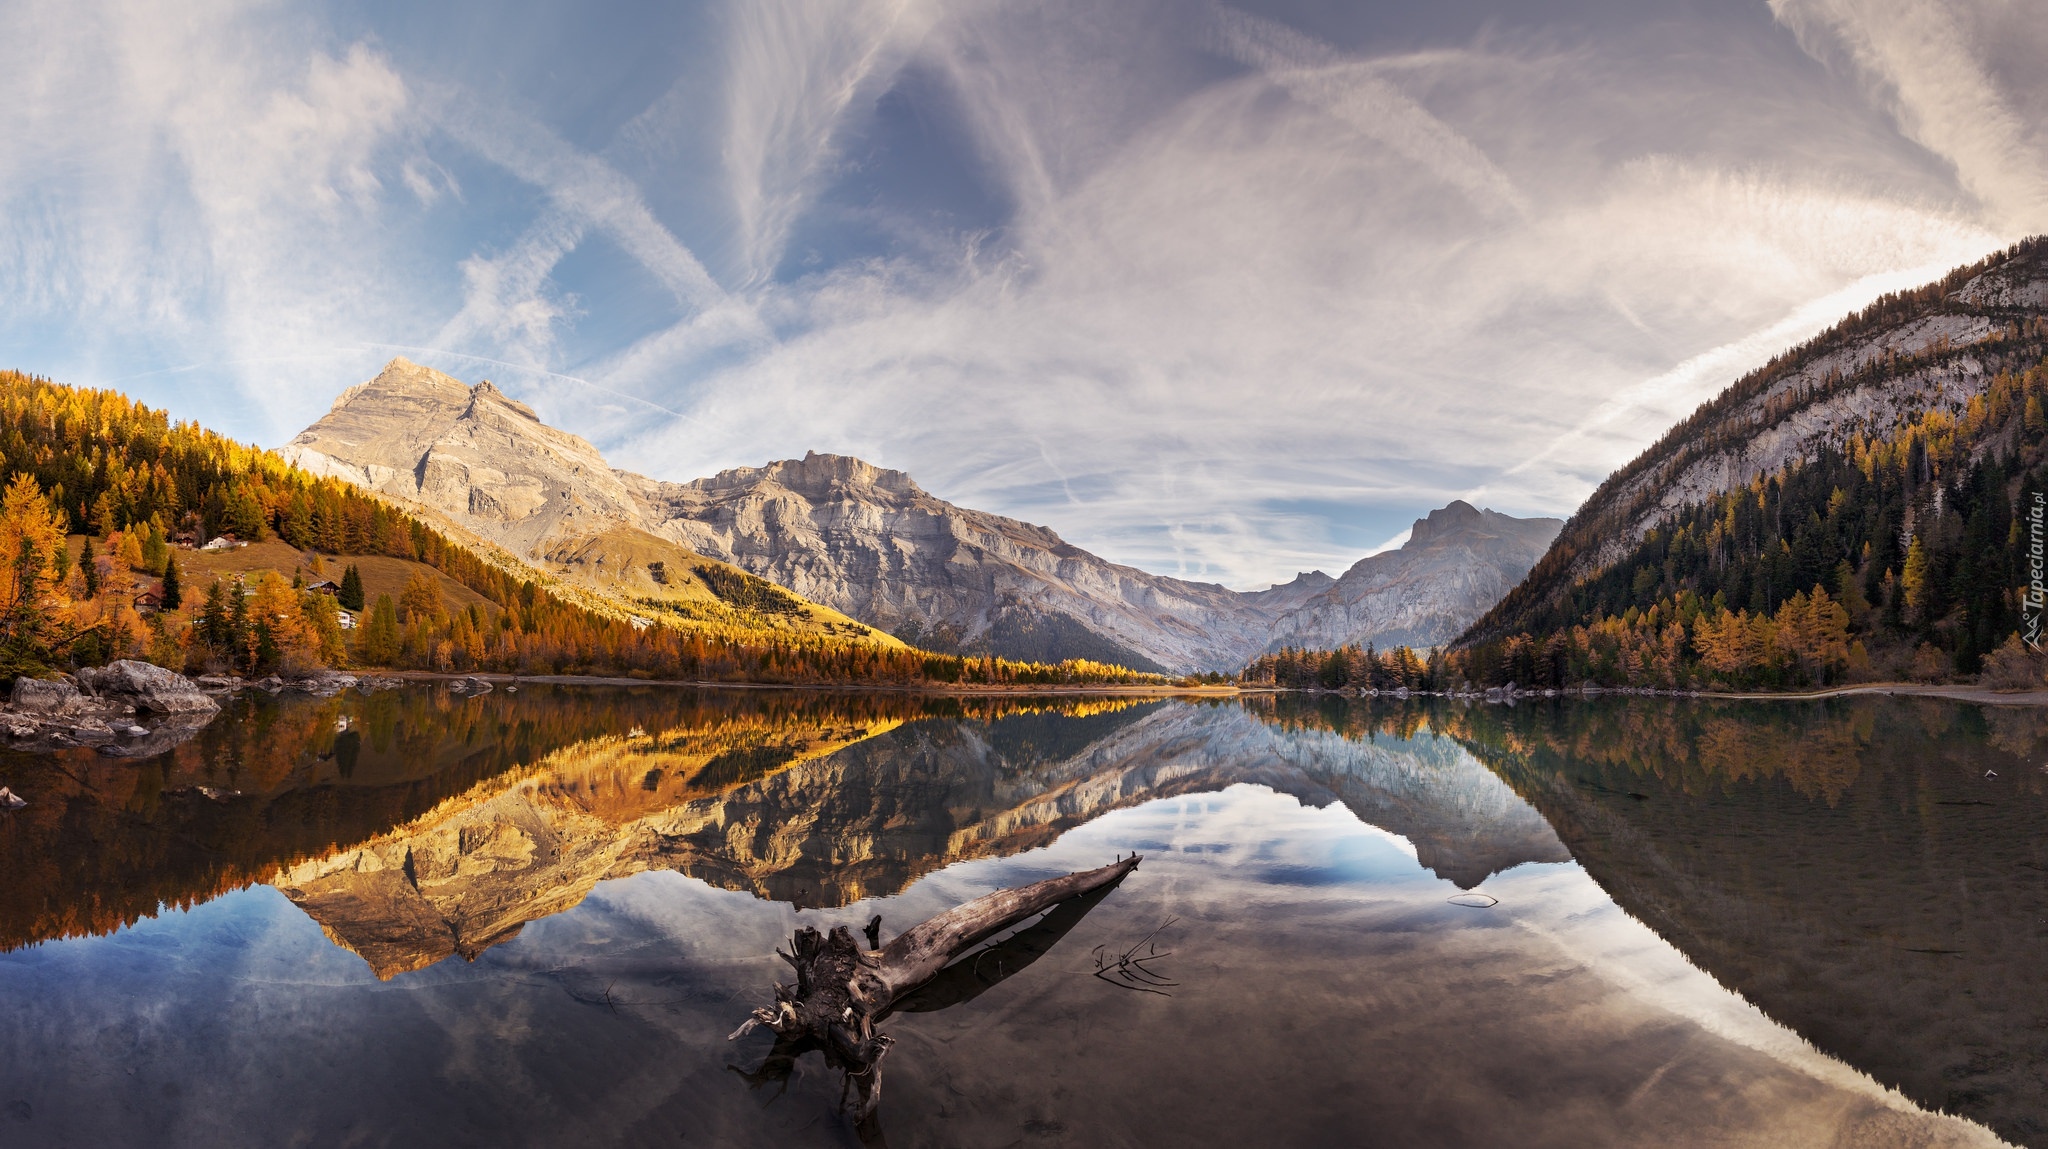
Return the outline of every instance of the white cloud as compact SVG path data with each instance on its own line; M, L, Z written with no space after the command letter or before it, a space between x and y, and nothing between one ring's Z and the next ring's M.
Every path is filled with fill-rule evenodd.
M534 108L417 62L444 48L337 35L316 10L205 0L178 6L24 0L0 10L0 335L22 365L82 382L135 378L145 397L239 433L281 441L400 344L512 375L554 420L609 447L620 462L674 479L815 449L863 454L959 501L1043 522L1116 560L1249 586L1317 566L1334 571L1429 507L1463 496L1515 513L1560 513L1691 406L1752 365L1876 294L2048 225L2046 32L2017 5L1879 0L1776 0L1772 15L1723 13L1560 34L1439 32L1424 50L1343 47L1250 11L1194 0L721 1L670 73L618 77L613 56L564 46L556 65L588 106ZM926 174L976 183L1001 224L965 236L905 210L898 250L778 280L792 236L873 165L912 163L869 139L883 95L906 76L902 96L955 154Z
M196 359L213 365L207 374L259 411L291 408L300 397L275 383L277 362L333 358L332 346L389 323L405 303L380 282L390 268L365 235L379 231L388 170L411 149L408 88L382 55L366 44L311 48L290 21L242 4L30 4L6 12L0 68L28 78L3 120L11 162L0 174L0 278L10 283L10 320L69 332L81 349L44 366L96 380L95 345L113 338L162 347L174 363ZM245 433L254 429L237 403L224 421Z
M2048 46L2040 11L1994 0L1771 0L1771 10L1817 58L1828 59L1837 47L1886 97L1906 135L1953 163L1961 183L2005 225L2031 231L2048 230L2048 143L2038 112L2044 89L2038 51ZM2010 47L2014 38L2034 49L2017 76L2001 75L1990 64L2004 40ZM2013 80L2032 92L2009 90ZM2031 102L2035 115L2022 111Z
M751 286L765 281L781 258L785 242L832 157L835 137L859 102L872 100L926 31L932 6L913 0L736 0L727 7L725 119L721 156L738 225L738 253L744 281Z
M951 74L974 77L963 105L1019 209L1000 258L968 258L949 268L861 265L778 293L774 304L802 315L795 334L704 384L691 424L634 441L625 458L685 475L815 448L861 454L905 468L946 497L1051 523L1079 542L1140 566L1253 586L1313 565L1338 570L1365 548L1333 539L1330 506L1388 508L1358 529L1385 533L1420 510L1462 495L1519 513L1566 513L1609 470L1739 373L1899 280L1974 257L2005 239L1950 202L1918 203L1832 176L1683 156L1638 153L1589 164L1577 139L1600 122L1556 120L1553 109L1607 85L1659 83L1615 63L1486 49L1359 61L1250 19L1226 19L1233 55L1258 73L1202 86L1138 122L1082 127L1083 140L1114 140L1078 165L1043 127L1087 120L1084 91L1012 80L1033 70L1013 57L1069 51L941 27L931 39ZM1462 130L1396 89L1388 75L1462 109L1492 135L1529 139L1512 177ZM1558 161L1531 160L1548 136L1558 140ZM1068 35L1099 39L1099 30L1076 19Z
M1472 143L1379 75L1371 61L1347 61L1333 48L1278 23L1228 9L1218 9L1216 42L1223 53L1263 72L1297 98L1326 111L1468 195L1482 209L1528 214L1527 200L1500 169Z

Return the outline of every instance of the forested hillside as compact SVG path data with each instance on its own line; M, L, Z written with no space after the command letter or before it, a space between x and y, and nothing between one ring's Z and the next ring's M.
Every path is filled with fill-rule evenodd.
M1733 386L1601 487L1526 581L1461 639L1448 658L1449 673L1479 685L1559 686L1582 682L1671 686L1794 687L1873 678L1945 679L1988 672L1997 683L2039 684L2040 666L2018 640L2029 540L2023 512L2048 485L2048 320L2041 316L2048 244L2037 239L1917 291L1889 297ZM1705 460L1724 474L1775 435L1782 460L1720 490L1699 488Z
M465 547L404 512L338 480L315 478L278 457L135 403L117 392L75 388L8 371L0 374L0 554L0 676L137 656L180 669L255 672L339 664L536 673L610 673L697 679L768 681L1050 683L1142 680L1123 669L1076 662L1056 666L935 655L888 645L777 629L777 589L735 571L719 611L647 620L613 617L565 600L523 568ZM375 556L417 565L400 592L364 604L360 626L343 632L337 598L307 589L329 558L342 576L351 556ZM303 556L304 565L247 571L200 587L191 576L206 565L188 547L222 534L247 544L279 539ZM450 585L469 591L467 602L449 603Z

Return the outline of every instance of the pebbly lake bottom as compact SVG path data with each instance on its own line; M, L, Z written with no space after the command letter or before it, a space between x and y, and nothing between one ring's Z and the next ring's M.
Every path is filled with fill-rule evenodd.
M1870 836L1852 792L1892 776L1875 757L1829 801L1762 772L1689 797L1683 771L1604 780L1593 765L1565 781L1566 805L1523 799L1567 778L1517 751L1492 762L1412 721L1348 737L1342 721L1291 725L1239 709L1161 703L1093 715L864 721L858 740L808 714L807 752L746 777L703 777L735 750L696 754L687 795L660 791L686 750L646 725L533 753L549 772L488 779L357 846L95 936L50 937L0 956L0 1145L834 1145L1944 1146L2002 1144L1987 1128L1888 1087L1803 1033L1735 992L1653 928L1655 907L1625 910L1551 827L1603 869L1617 839L1666 877L1647 897L1751 898L1715 919L1759 932L1736 943L1776 971L1821 957L1768 952L1795 934L1828 938L1827 912L1783 935L1763 925L1804 882L1697 874L1698 867L1771 867L1756 818L1725 807L1755 793L1802 822L1809 854L1826 854L1828 834ZM964 960L883 1027L892 1035L876 1125L858 1130L840 1109L846 1082L815 1054L782 1060L769 1033L725 1038L788 969L773 955L797 927L882 921L882 938L979 894L1107 862L1135 850L1145 862L1116 889ZM1965 830L1999 799L1930 796L1896 824ZM1667 802L1701 807L1656 821L1696 847L1725 821L1733 852L1707 856L1601 817L1640 819ZM1852 979L1817 969L1786 975L1837 1015L1868 1008ZM1150 987L1096 975L1103 960L1158 951ZM1654 751L1637 710L1616 710L1637 754ZM340 783L309 776L270 784L279 795ZM1875 886L1812 891L1827 898L1883 895ZM1990 896L2039 899L2038 882ZM1949 832L1944 848L1967 854L1973 838ZM1876 997L1937 992L1901 984ZM1607 878L1642 892L1641 873Z

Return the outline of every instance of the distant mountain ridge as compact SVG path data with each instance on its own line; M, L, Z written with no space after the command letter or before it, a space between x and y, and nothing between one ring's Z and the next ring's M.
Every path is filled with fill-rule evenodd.
M1036 659L1086 658L1163 671L1232 670L1278 643L1446 642L1527 572L1560 525L1556 519L1517 519L1457 502L1417 523L1416 536L1399 551L1368 557L1336 580L1316 571L1256 593L1158 575L1108 561L1062 540L1052 529L954 505L923 490L909 475L849 457L815 454L674 484L611 468L587 441L549 426L486 382L472 386L398 358L374 379L342 394L330 412L286 446L285 457L314 472L338 477L423 509L548 569L590 583L656 589L653 547L676 548L671 567L705 559L730 564L864 623L922 645Z

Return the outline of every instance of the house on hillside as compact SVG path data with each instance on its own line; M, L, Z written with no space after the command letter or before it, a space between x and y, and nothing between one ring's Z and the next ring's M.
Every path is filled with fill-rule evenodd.
M312 593L321 594L330 597L338 597L339 585L331 580L320 580L309 583L305 589Z
M344 630L352 630L356 628L357 624L356 616L348 610L338 610L337 615L337 621L340 628Z
M205 552L217 552L240 548L246 544L230 533L225 533L212 539L199 549Z
M156 614L162 609L163 601L161 593L155 590L146 590L132 598L133 605L138 614L146 617Z

